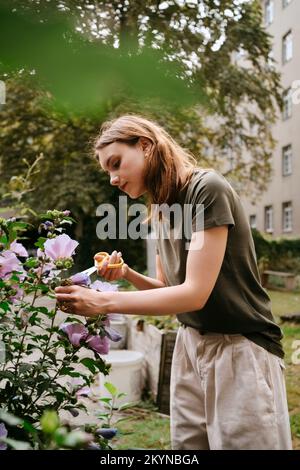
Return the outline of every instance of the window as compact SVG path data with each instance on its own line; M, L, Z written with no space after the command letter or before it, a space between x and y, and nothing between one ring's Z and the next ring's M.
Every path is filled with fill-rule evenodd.
M292 0L282 0L282 4L283 8L285 8L290 4Z
M290 31L283 37L282 42L282 59L283 63L285 63L291 60L293 55L293 43L292 32Z
M290 145L283 147L282 152L282 175L285 176L292 174L292 146Z
M283 96L283 120L285 120L289 119L292 115L292 91L290 87L289 89L285 90Z
M254 215L250 215L249 222L250 222L250 226L252 229L256 229L257 227L257 219L255 213Z
M272 0L265 0L265 25L268 26L273 22L274 18L274 1Z
M269 233L272 233L273 231L273 207L271 206L266 206L265 209L265 231Z
M291 202L287 202L282 204L282 220L283 232L288 232L292 231L292 220L293 216L292 209L292 204Z
M271 49L268 55L267 62L267 66L270 68L274 67L274 51L275 50Z

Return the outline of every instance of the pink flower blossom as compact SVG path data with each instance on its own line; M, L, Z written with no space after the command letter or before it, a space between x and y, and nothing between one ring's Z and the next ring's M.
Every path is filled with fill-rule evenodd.
M88 335L88 331L86 327L83 324L79 323L64 323L60 325L60 329L65 333L66 333L70 342L73 346L78 347L80 346L80 342L85 340L86 339Z
M3 251L0 255L0 278L4 279L8 277L8 275L14 271L22 271L23 273L23 268L15 253L9 250L5 250L7 251Z
M86 341L89 347L100 354L107 354L109 351L109 345L110 347L109 341L107 337L101 337L98 335L89 335Z
M90 279L88 275L83 273L77 273L70 278L73 283L73 284L78 285L85 286L89 286L90 284Z
M0 438L6 438L8 433L6 428L4 424L5 423L0 423ZM6 450L7 448L7 444L3 442L0 441L0 450Z
M92 392L90 388L91 387L85 386L75 392L75 395L77 399L81 397L87 397L91 395L92 393Z
M22 244L15 241L13 241L10 245L10 250L16 254L17 255L23 257L28 257L28 253L24 246Z
M122 338L122 337L119 333L119 332L112 328L108 326L105 326L104 329L108 337L111 341L116 342L120 341Z
M72 239L66 234L62 234L53 239L49 239L44 243L45 254L50 258L55 261L61 259L70 258L73 254L75 250L78 245L78 242Z

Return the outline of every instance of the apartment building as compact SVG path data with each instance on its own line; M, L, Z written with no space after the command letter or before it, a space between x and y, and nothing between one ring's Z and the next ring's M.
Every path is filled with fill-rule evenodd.
M263 6L265 27L273 37L272 57L276 60L276 66L282 75L284 109L273 129L273 134L277 142L272 158L273 176L267 190L254 206L244 197L243 202L252 227L276 237L300 237L300 0L262 0Z

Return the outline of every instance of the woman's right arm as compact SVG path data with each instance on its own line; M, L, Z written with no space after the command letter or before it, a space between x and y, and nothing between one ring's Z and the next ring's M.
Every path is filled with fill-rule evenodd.
M156 279L143 275L135 271L127 266L127 270L125 272L124 279L132 283L136 288L140 290L144 290L163 287L166 287L159 255L156 255Z

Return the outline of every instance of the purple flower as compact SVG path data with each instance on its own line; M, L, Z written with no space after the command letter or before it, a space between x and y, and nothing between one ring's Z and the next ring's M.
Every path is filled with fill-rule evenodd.
M60 325L60 330L67 334L68 338L70 342L73 346L78 347L80 346L80 342L86 339L88 335L88 331L83 324L79 323L64 323Z
M73 255L74 251L78 245L78 242L72 239L66 234L62 234L53 239L49 239L44 243L45 254L53 260L55 261L61 259L69 258Z
M64 210L63 213L64 216L66 217L70 215L71 211L69 210Z
M109 341L107 337L101 337L98 335L89 335L87 339L86 340L86 344L92 349L100 354L108 354L109 350L109 345L110 347Z
M41 233L43 229L44 230L47 231L51 230L54 226L54 224L50 221L46 221L42 223L41 223L38 229L38 232Z
M2 438L6 438L8 433L6 428L4 424L5 423L0 423L0 439ZM5 442L1 442L1 439L0 441L0 450L6 450L7 448L7 444Z
M116 436L117 432L117 429L115 428L100 428L102 429L97 429L96 434L101 436L106 439L111 439Z
M90 284L90 279L88 275L83 273L78 273L70 277L73 284L78 285L85 286L89 286Z
M9 250L5 250L7 251L3 251L0 255L0 278L5 279L3 278L7 278L10 273L14 271L23 271L23 268L15 253Z
M17 255L23 257L28 257L28 253L24 246L22 244L15 241L13 241L10 245L10 250L16 254Z
M113 292L118 291L118 286L114 284L111 284L107 282L98 281L98 280L94 282L89 286L93 289L96 290L103 292Z
M120 341L122 338L122 336L115 330L114 329L107 326L105 326L104 329L105 330L108 337L111 341L116 342Z

